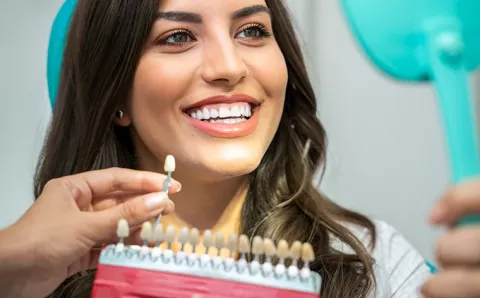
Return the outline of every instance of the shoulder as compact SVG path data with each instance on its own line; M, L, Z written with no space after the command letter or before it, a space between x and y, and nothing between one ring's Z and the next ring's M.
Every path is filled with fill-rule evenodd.
M424 258L404 236L397 230L386 222L378 220L373 220L376 228L376 235L375 248L371 250L371 254L375 261L375 271L377 283L377 289L375 297L383 297L386 295L389 297L421 297L418 291L419 288L431 274ZM370 244L370 236L369 231L365 228L352 225L347 225L354 235L368 248Z

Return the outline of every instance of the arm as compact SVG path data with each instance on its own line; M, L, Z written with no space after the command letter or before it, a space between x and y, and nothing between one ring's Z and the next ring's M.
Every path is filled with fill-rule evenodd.
M22 297L22 293L27 283L28 263L24 261L26 253L27 254L24 241L26 240L24 238L22 242L21 236L16 233L13 226L12 226L0 231L0 291L5 298L16 297Z
M32 255L28 251L28 240L15 230L15 226L12 226L0 231L0 291L5 298L16 297L20 298L25 297L24 291L27 285L30 271L29 268L32 264L29 260Z

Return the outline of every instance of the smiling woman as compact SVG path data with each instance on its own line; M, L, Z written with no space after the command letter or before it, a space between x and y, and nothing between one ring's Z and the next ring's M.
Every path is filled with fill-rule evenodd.
M316 114L317 108L315 97L287 10L280 0L218 0L202 1L180 0L139 0L131 1L109 0L80 0L76 8L67 40L59 90L50 131L38 167L35 186L37 198L46 183L53 178L102 168L119 167L161 172L165 155L174 154L176 158L175 178L183 184L182 191L171 198L175 203L175 213L161 218L164 224L177 227L192 226L225 234L242 233L252 237L256 235L275 240L309 242L315 247L316 255L311 267L323 276L322 297L366 297L373 294L383 297L397 295L416 298L416 289L428 274L428 269L416 251L391 227L340 207L318 192L312 183L313 175L323 167L326 147L325 132ZM94 273L82 272L67 279L51 297L89 297Z
M281 118L288 79L286 63L281 50L274 37L270 11L263 1L252 1L233 5L229 2L214 2L215 10L208 5L179 1L160 1L160 5L136 71L130 100L125 107L127 113L123 122L124 126L132 125L137 151L142 150L138 158L141 167L153 170L159 168L158 163L167 153L174 153L176 157L182 160L182 167L176 175L194 189L204 189L206 184L229 178L230 192L236 191L248 173L256 169L275 134ZM243 106L244 114L252 114L243 120L239 113ZM187 144L195 144L195 150L189 149ZM223 198L231 197L231 193L224 193ZM215 120L208 122L206 116Z

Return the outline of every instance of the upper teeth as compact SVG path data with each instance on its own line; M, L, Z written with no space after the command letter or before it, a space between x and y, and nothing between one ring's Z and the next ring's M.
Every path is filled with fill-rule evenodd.
M239 117L243 116L247 118L251 116L251 106L245 106L237 107L239 106L234 106L230 108L224 107L220 107L218 110L213 108L209 109L204 107L203 110L198 110L190 113L190 117L200 120L206 120L214 118L220 118Z

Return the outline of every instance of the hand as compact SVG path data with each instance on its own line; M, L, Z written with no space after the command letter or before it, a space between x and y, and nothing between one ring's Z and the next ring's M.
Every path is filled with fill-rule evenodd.
M7 241L17 247L9 251L17 251L16 266L17 279L25 279L27 293L21 293L25 297L44 297L50 293L64 280L71 275L80 271L96 267L99 251L91 249L107 242L115 241L117 223L122 218L126 219L131 227L139 226L144 222L152 219L161 214L167 214L173 211L174 206L165 193L161 192L166 175L116 168L89 172L51 180L45 187L41 195L26 213L13 225L2 232L2 243ZM173 181L169 193L180 191L180 183ZM19 293L14 297L21 297Z
M431 217L431 221L433 224L446 226L448 229L447 233L439 239L436 248L437 260L441 269L422 287L422 293L429 298L461 298L480 297L480 224L470 226L454 227L455 223L467 216L480 214L480 180L466 182L451 190L447 194L437 205L433 211Z

